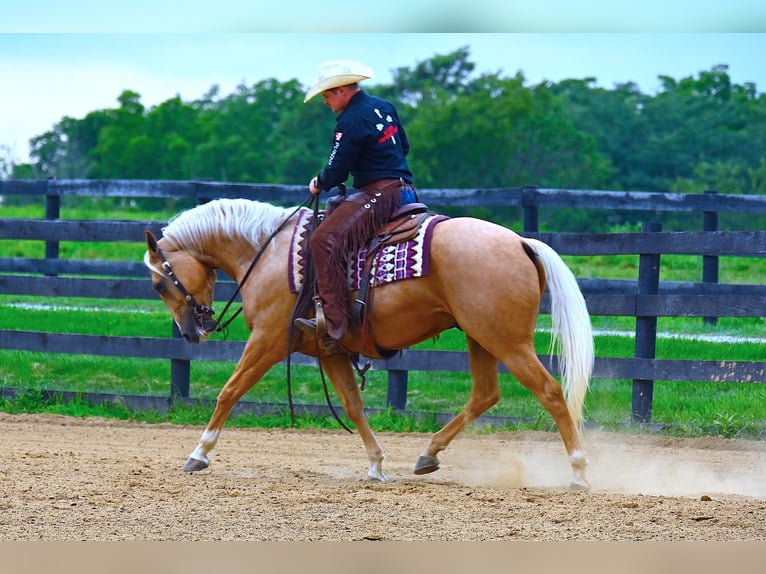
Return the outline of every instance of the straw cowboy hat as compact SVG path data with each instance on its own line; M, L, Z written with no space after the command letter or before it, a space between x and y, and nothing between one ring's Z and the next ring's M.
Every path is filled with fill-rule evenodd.
M326 90L354 83L374 77L373 71L365 64L360 62L347 60L334 60L318 65L317 81L309 88L303 103L307 102L316 95Z

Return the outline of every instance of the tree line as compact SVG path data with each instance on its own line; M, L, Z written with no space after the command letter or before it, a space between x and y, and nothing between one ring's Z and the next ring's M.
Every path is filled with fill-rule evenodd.
M724 63L681 80L659 75L661 86L656 94L645 94L632 82L599 88L594 77L528 85L521 71L510 77L497 73L476 74L466 47L392 71L392 83L363 86L370 92L396 103L412 144L410 162L419 188L479 188L533 185L558 188L672 192L698 192L713 188L723 193L766 194L766 96L751 83L734 84ZM117 97L118 107L93 111L81 119L66 117L30 141L30 163L19 165L0 159L0 176L12 178L195 179L265 183L302 184L319 171L327 159L334 122L332 115L318 100L303 104L306 87L297 80L266 79L251 85L241 84L230 94L222 94L216 85L194 102L173 98L147 109L136 91L126 90Z

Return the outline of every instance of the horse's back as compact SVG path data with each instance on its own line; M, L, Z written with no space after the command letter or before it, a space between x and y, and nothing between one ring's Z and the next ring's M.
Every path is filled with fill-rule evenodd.
M539 297L539 283L537 269L534 262L524 247L523 238L512 230L490 222L467 217L449 219L441 223L435 228L431 245L431 270L440 276L442 281L449 282L460 277L471 283L482 285L484 289L511 287L524 291L531 290Z
M434 227L430 249L430 269L425 277L400 282L377 290L374 305L376 316L386 319L377 323L376 336L380 344L392 346L401 333L426 339L449 327L458 326L470 335L481 332L497 331L497 336L512 338L516 337L504 328L505 324L527 337L533 330L540 303L540 281L536 265L523 247L523 239L513 231L486 221L466 217L447 219Z

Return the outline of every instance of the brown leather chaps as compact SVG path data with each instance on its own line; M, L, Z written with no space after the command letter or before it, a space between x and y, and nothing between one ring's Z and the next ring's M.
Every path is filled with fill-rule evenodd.
M319 296L323 301L323 307L326 319L328 336L341 341L347 329L350 316L348 266L350 256L365 245L379 227L389 220L390 216L401 206L401 189L412 189L407 182L397 179L382 179L374 182L362 188L337 206L313 232L311 238L311 251L316 271Z

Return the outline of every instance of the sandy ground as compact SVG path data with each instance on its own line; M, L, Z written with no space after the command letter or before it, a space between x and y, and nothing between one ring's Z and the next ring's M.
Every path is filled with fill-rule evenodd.
M414 476L411 471L428 435L380 433L379 439L386 451L387 484L366 481L367 462L359 436L340 431L225 429L208 470L192 475L180 469L200 436L203 428L129 423L109 420L0 413L5 463L0 470L0 541L95 541L118 540L159 541L349 541L353 540L428 541L563 540L766 541L766 442L712 438L686 439L587 432L591 493L569 492L570 468L559 436L547 433L461 434L441 457L442 469L432 475Z

